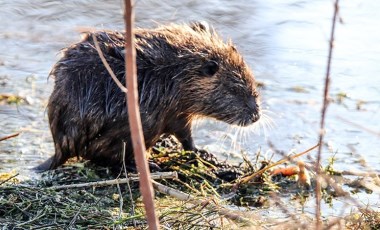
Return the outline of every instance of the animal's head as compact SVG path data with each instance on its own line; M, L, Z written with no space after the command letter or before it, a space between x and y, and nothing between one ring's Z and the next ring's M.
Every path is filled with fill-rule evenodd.
M209 30L208 27L201 24L196 24L192 26L175 28L174 33L182 33L172 37L168 35L168 41L179 49L178 57L181 68L181 74L172 77L180 82L180 105L184 113L188 113L192 117L200 116L211 117L234 125L247 126L257 121L260 117L259 102L259 96L256 89L256 85L254 77L251 71L236 48L231 41L225 42L217 35L215 31Z

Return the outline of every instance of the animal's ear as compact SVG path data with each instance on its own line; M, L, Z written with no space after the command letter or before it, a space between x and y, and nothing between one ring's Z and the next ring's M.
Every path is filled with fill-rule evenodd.
M210 77L214 75L218 72L219 68L219 64L216 61L210 60L206 62L205 62L201 68L201 70L202 74L206 76L210 76Z

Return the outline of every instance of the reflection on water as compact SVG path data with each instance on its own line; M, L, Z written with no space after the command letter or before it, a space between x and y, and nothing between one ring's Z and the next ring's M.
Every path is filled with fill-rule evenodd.
M240 148L252 155L260 148L271 156L268 140L279 149L287 152L291 150L300 151L308 148L317 142L329 33L333 8L330 1L276 1L266 2L214 0L206 2L195 0L191 1L136 1L136 24L141 27L152 27L157 23L180 22L203 20L211 23L226 38L232 38L254 71L257 79L266 85L262 90L263 106L273 121L273 128L259 131L230 129L227 125L208 121L199 123L195 129L196 143L204 148L221 153L228 158L239 156ZM45 111L46 102L52 88L52 81L46 79L60 49L79 40L78 29L85 27L123 29L121 2L86 0L72 1L18 0L3 2L0 11L0 93L10 93L32 98L28 105L0 105L0 137L22 130L22 136L0 143L0 172L13 169L29 174L26 170L54 153ZM379 137L345 121L349 121L380 133L379 113L380 107L380 64L380 33L378 29L380 18L378 11L380 2L354 0L342 2L340 15L345 24L338 24L334 54L331 90L332 102L328 110L326 144L323 153L324 160L334 155L337 159L335 167L340 169L363 168L358 162L360 155L366 159L368 167L379 170L380 166L379 152L380 146ZM342 101L338 103L339 95L348 95ZM233 151L234 155L225 154Z

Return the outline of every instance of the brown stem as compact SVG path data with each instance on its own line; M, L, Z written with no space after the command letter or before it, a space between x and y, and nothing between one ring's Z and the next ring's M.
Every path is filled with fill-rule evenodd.
M134 20L133 9L131 0L125 0L125 8L124 17L126 29L125 38L125 46L126 56L125 60L126 72L126 82L128 93L126 93L131 137L133 146L134 156L140 179L140 190L145 208L149 229L159 229L159 224L154 205L154 192L150 177L150 173L146 153L145 145L142 128L138 101L136 67L136 52L134 44L134 37L133 26Z
M16 173L16 174L11 176L5 180L0 182L0 185L4 184L14 178L18 176L19 174L20 173Z
M0 141L2 141L12 138L16 137L22 132L17 132L19 133L16 133L3 137L0 138Z
M109 65L102 52L98 42L95 34L92 34L92 36L94 43L96 49L101 60L103 64L107 70L111 77L120 89L125 93L127 93L127 90L118 79L114 73L112 69Z
M77 188L90 187L98 187L114 185L128 183L132 181L139 181L139 179L138 175L134 174L128 176L128 178L115 179L102 181L86 182L88 183L73 184L54 186L48 188L54 190L67 189ZM179 178L177 172L162 172L158 173L152 173L151 178L155 180L168 179L175 179Z
M320 178L321 170L319 166L321 162L321 155L323 143L324 134L325 120L326 112L328 105L328 100L330 80L330 73L332 57L332 53L334 44L334 38L336 21L338 12L338 8L339 0L336 0L334 6L334 14L332 20L332 24L329 45L329 47L327 63L324 88L323 101L323 105L321 113L320 131L319 138L319 146L317 155L316 170L317 177L315 190L316 194L316 228L317 230L321 229L321 187Z

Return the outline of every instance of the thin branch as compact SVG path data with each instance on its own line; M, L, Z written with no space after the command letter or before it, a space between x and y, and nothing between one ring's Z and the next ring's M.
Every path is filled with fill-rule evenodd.
M136 165L139 173L140 181L140 190L145 208L149 229L159 229L159 223L154 204L154 194L146 153L145 143L143 134L140 114L138 101L136 60L135 39L133 27L134 21L134 13L132 4L132 0L125 0L125 6L124 17L126 30L125 37L125 49L126 53L125 57L126 75L126 84L128 89L128 93L126 93L126 98L128 109L128 116L132 143Z
M121 174L123 170L124 171L125 177L127 180L129 177L126 168L125 158L126 150L126 142L123 142L122 156L123 164L122 171L119 173ZM134 216L135 216L135 206L132 193L131 187L129 182L127 182L127 186L129 195L129 197L131 204L131 215ZM135 228L137 228L137 224L135 219L132 219L133 224ZM118 178L120 176L119 174Z
M20 173L15 173L17 174L13 175L5 180L1 182L0 181L0 185L4 184L5 183L18 176L19 174Z
M321 229L321 185L320 178L321 170L319 166L321 162L321 158L323 143L326 113L328 105L328 100L330 81L331 63L332 59L332 55L334 44L335 27L337 19L338 12L338 8L339 0L336 0L334 6L334 12L332 20L332 24L329 45L329 49L328 54L326 71L324 88L323 101L323 105L321 113L320 131L319 136L319 146L317 155L316 168L316 173L317 175L315 191L316 193L316 230Z
M101 60L103 64L114 81L121 90L122 92L127 93L127 88L123 86L123 85L118 79L109 65L103 54L103 53L100 47L96 37L95 34L92 34L92 36L94 43L96 49Z
M119 220L120 220L122 216L123 204L124 204L123 202L123 198L121 190L120 185L119 183L115 184L117 185L117 188L119 196L119 217L118 215ZM126 182L129 183L129 182L130 181Z
M49 189L58 190L63 189L87 187L96 187L107 186L111 185L128 183L130 181L139 181L139 177L136 175L132 176L128 177L130 178L114 179L112 180L98 181L86 183L55 186L49 187ZM151 175L152 179L157 179L155 180L162 179L175 179L179 178L177 172L162 172L160 173L155 173Z
M0 139L0 141L2 141L12 138L16 137L22 132L18 132L4 137L2 137Z

